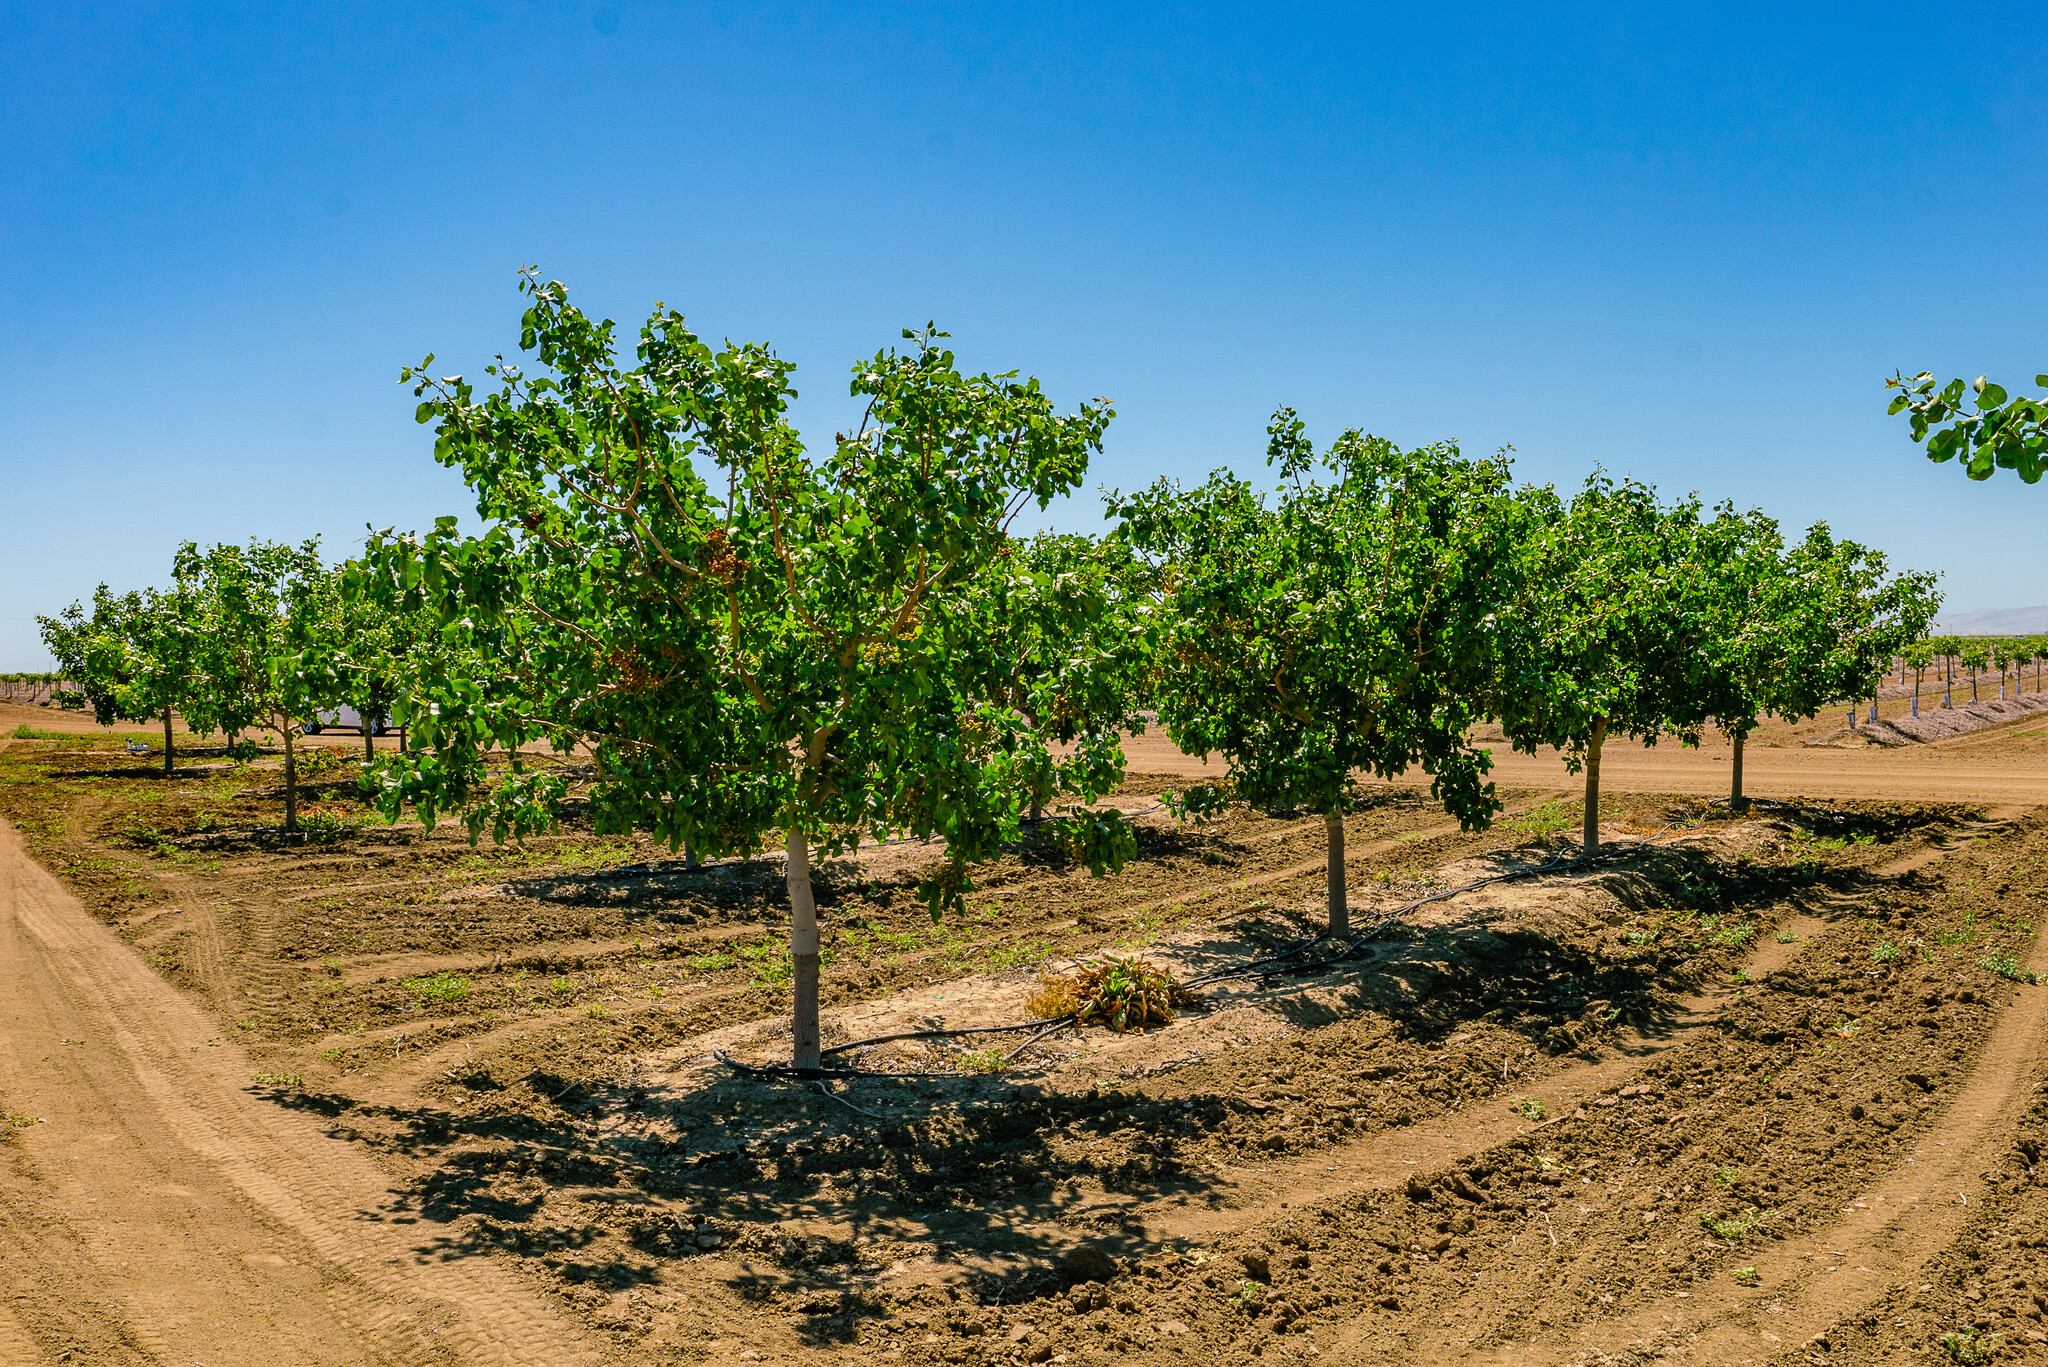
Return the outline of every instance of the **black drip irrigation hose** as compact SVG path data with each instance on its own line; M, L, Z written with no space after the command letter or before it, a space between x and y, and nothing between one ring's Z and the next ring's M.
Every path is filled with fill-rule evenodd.
M915 1039L941 1038L986 1033L999 1033L1037 1029L1043 1027L1064 1024L1074 1019L1072 1014L1063 1017L1045 1018L1018 1023L976 1027L942 1028L903 1032L871 1037L829 1047L821 1050L821 1056L847 1052L884 1043Z

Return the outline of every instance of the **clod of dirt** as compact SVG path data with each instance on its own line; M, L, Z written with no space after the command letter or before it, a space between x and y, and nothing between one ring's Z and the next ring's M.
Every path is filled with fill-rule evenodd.
M1112 1256L1094 1245L1081 1245L1065 1253L1059 1260L1059 1270L1064 1279L1071 1283L1106 1282L1114 1278L1118 1270L1118 1264Z

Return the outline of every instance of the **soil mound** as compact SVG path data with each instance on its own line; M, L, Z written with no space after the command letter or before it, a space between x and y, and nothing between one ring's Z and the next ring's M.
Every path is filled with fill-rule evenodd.
M2035 693L2016 698L1984 700L1959 704L1951 708L1923 707L1920 717L1906 716L1861 722L1853 731L1846 728L1804 743L1810 746L1876 745L1894 747L1935 742L2029 716L2048 709L2048 694Z

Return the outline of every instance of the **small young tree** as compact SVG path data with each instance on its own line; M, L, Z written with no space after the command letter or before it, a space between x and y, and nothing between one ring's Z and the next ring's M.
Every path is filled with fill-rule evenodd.
M1933 643L1925 638L1909 642L1902 652L1902 656L1913 672L1914 688L1911 703L1911 715L1916 718L1920 715L1920 700L1922 683L1925 671L1935 658Z
M1943 709L1952 708L1956 674L1963 647L1962 639L1954 635L1943 635L1932 639L1932 645L1942 672L1943 686Z
M1390 780L1417 766L1432 776L1432 794L1467 828L1485 827L1499 806L1487 774L1491 757L1468 742L1498 671L1499 613L1511 596L1520 518L1505 460L1470 461L1447 443L1406 451L1383 439L1348 430L1319 456L1292 410L1282 408L1270 423L1268 457L1284 481L1272 500L1226 471L1188 492L1164 482L1112 504L1124 537L1160 562L1156 685L1159 723L1181 749L1193 755L1221 754L1237 793L1257 807L1309 810L1322 818L1328 834L1328 934L1349 933L1342 816L1360 798L1359 771ZM1185 797L1192 810L1215 807L1218 790L1198 784Z
M259 726L277 734L284 752L285 831L298 831L296 742L307 722L336 701L331 672L302 666L308 643L331 636L337 628L339 599L337 575L322 564L315 539L295 547L253 539L246 547L227 543L204 548L188 542L178 551L177 576L194 589L202 637L191 715L209 727L237 734Z
M410 367L422 422L436 423L436 459L461 470L490 529L465 539L446 518L426 538L373 537L352 590L393 606L432 609L445 647L399 708L432 752L389 761L382 780L385 811L418 803L426 820L461 807L474 839L488 826L499 840L551 825L562 779L540 771L491 782L483 754L538 739L593 748L592 812L600 830L643 829L711 855L753 851L779 832L792 911L793 1063L819 1065L819 933L810 858L895 833L945 837L946 866L924 886L934 916L962 900L971 866L991 859L1021 833L1022 777L1041 747L1028 720L988 688L1003 659L985 604L993 564L1013 547L1004 528L1020 510L1076 487L1111 415L1103 403L1061 416L1032 380L962 373L934 328L855 367L851 389L865 415L814 461L785 417L792 367L758 344L711 349L661 304L640 331L637 367L617 363L612 328L570 307L563 287L525 271L522 347L538 355L536 373L498 359L494 393ZM1116 779L1121 760L1098 749L1069 764L1066 785L1090 800ZM1105 821L1077 823L1083 858L1113 860L1129 844Z
M1978 674L1990 664L1990 652L1989 643L1984 641L1968 641L1960 643L1956 658L1961 667L1968 672L1971 689L1971 699L1973 703L1979 701L1978 684Z

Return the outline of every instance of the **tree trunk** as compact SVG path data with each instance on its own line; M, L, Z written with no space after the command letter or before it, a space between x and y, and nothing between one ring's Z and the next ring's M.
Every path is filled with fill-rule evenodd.
M172 733L172 721L171 710L166 706L163 715L164 739L164 777L171 777L174 766L174 755Z
M1597 716L1588 737L1586 758L1584 766L1585 780L1582 837L1582 854L1591 856L1598 848L1599 810L1598 806L1601 751L1607 726L1607 717Z
M687 838L684 842L684 853L686 869L693 870L698 869L701 865L702 861L691 842Z
M287 718L287 723L281 728L284 740L285 760L286 815L284 828L287 833L297 832L296 769L295 765L294 728Z
M809 873L807 841L801 830L792 828L786 838L787 861L786 884L792 905L793 1007L793 1066L812 1070L821 1066L819 1015L819 981L820 939Z
M1978 671L1973 667L1970 671L1970 679L1972 690L1972 699L1973 703L1978 701Z
M1746 804L1743 794L1743 771L1745 736L1743 732L1738 731L1734 736L1733 745L1731 797L1731 806L1737 810L1742 810Z
M373 729L371 719L366 715L362 715L360 720L365 752L365 765L374 764Z
M1349 935L1348 896L1346 880L1343 816L1341 810L1325 815L1327 842L1327 893L1328 933L1333 939Z

